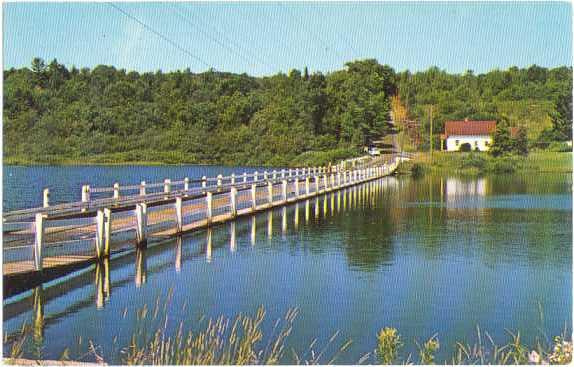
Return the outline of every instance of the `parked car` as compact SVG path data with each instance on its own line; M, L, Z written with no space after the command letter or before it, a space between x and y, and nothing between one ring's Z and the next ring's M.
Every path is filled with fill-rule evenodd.
M368 152L369 155L373 156L377 156L381 155L381 152L379 148L375 147L369 147Z

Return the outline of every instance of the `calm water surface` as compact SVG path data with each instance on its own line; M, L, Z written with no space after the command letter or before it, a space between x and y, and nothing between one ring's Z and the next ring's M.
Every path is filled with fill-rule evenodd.
M387 178L342 194L340 204L337 196L310 200L308 220L304 203L213 228L210 247L206 230L112 260L109 273L95 267L27 293L4 301L4 331L9 337L25 322L34 323L34 298L43 301L43 322L29 340L36 343L35 356L58 359L65 348L90 339L101 346L105 358L118 363L120 355L114 345L127 345L136 325L136 311L147 304L151 309L158 298L164 300L173 292L167 308L168 324L175 328L181 320L192 328L200 317L234 316L239 313L254 314L258 306L263 305L267 312L265 331L269 333L275 320L283 316L289 308L298 307L299 311L288 345L303 354L314 338L318 339L318 350L338 329L340 333L330 352L347 339L354 341L348 351L339 358L339 363L353 363L376 347L376 333L384 326L397 327L409 351L413 351L414 339L421 341L437 333L441 344L439 358L449 357L456 340L474 341L477 324L499 342L507 342L504 329L520 330L528 343L542 331L550 336L560 334L572 321L572 248L572 183L569 175L544 175L528 177L516 176L473 178L445 177ZM102 291L105 283L109 283L109 292ZM300 214L295 225L295 210Z

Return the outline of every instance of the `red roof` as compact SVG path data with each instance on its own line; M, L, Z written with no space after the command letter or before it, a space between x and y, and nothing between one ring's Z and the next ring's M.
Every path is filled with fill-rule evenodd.
M445 124L444 135L448 137L450 135L490 135L495 132L496 126L496 121L446 121Z

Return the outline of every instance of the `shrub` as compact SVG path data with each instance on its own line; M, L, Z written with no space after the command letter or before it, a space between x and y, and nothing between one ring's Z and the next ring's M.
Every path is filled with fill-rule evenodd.
M464 152L470 152L472 149L471 145L468 143L464 143L459 147L459 151Z
M377 352L377 356L381 364L389 365L394 363L398 355L398 351L403 345L396 328L389 328L387 327L381 330L377 336L378 343Z
M426 166L420 163L414 163L411 168L411 174L415 179L424 175L426 171Z
M511 173L515 172L516 166L516 162L512 159L494 159L496 160L492 160L489 169L489 171L496 173Z
M483 170L487 164L487 160L484 156L479 154L472 153L466 156L460 161L459 168L463 169L470 168L475 168L479 170Z
M572 147L570 146L565 142L551 142L547 149L550 151L555 152L570 152L572 151Z

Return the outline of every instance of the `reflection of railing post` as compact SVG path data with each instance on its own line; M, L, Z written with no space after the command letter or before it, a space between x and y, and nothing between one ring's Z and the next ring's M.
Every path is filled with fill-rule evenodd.
M35 218L35 237L34 256L34 260L35 270L42 271L43 269L43 256L42 252L44 243L45 226L44 219L44 215L41 213L36 213Z
M230 192L230 205L231 217L234 218L237 216L237 202L236 204L237 196L237 190L235 187L231 187Z

